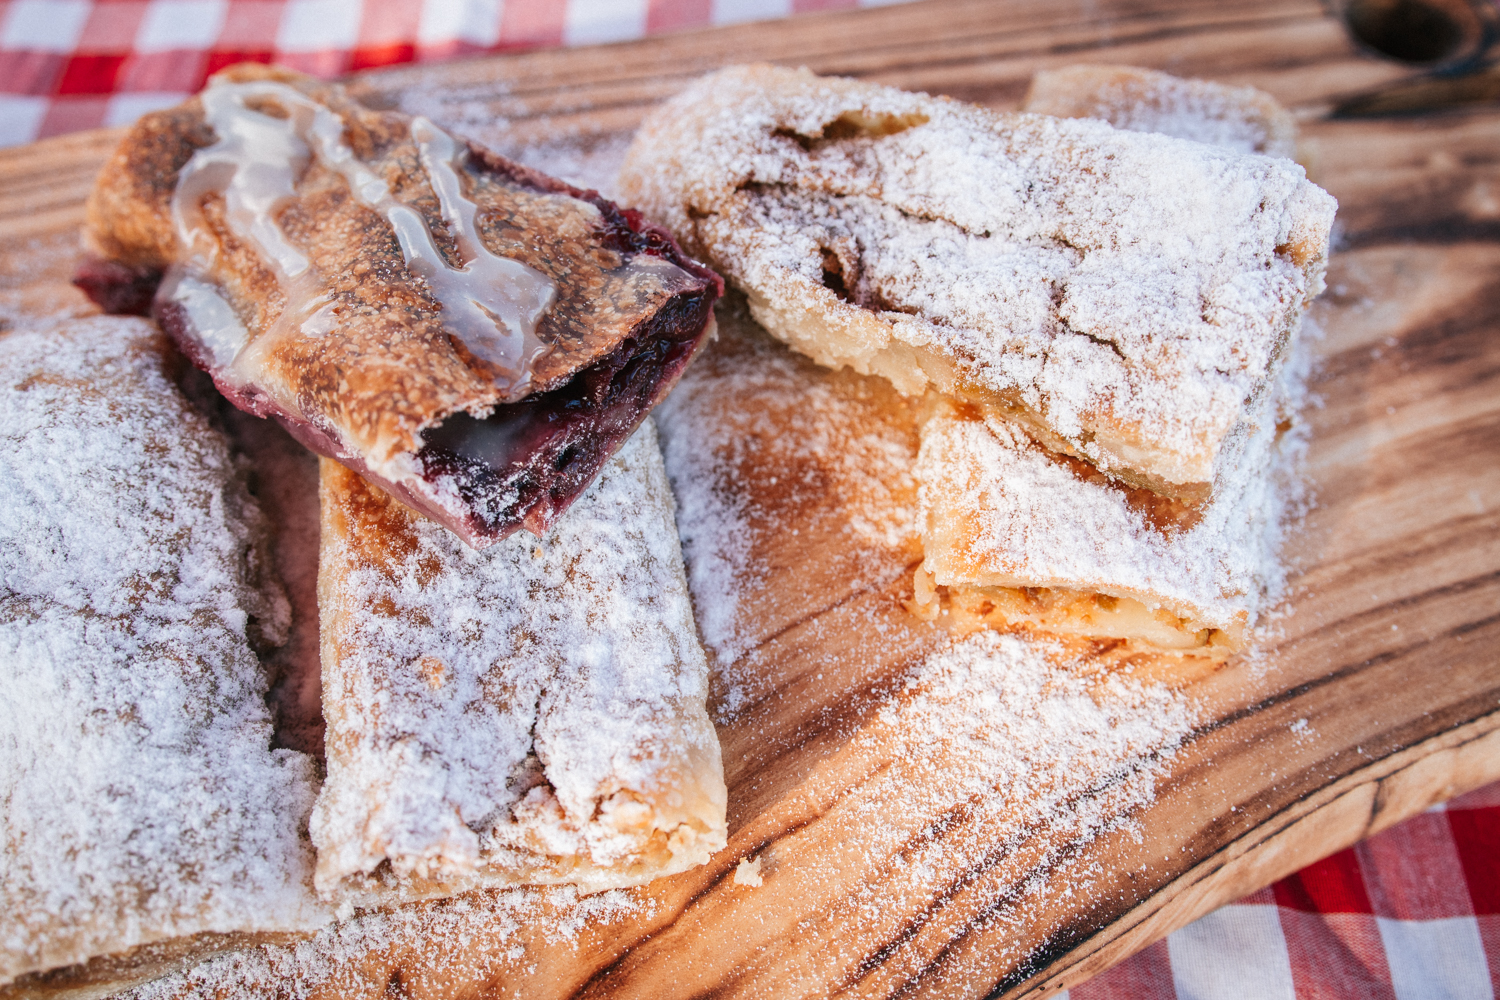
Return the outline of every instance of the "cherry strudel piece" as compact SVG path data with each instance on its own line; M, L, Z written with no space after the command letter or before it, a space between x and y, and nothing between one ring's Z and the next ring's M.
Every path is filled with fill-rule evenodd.
M156 942L209 934L274 935L314 930L334 915L313 891L313 850L304 833L318 782L312 758L290 750L274 750L266 696L269 679L257 655L286 638L288 602L271 575L268 530L225 439L180 393L170 377L180 359L160 332L141 319L98 317L0 336L0 724L0 981Z
M770 66L728 68L698 81L651 116L636 136L622 171L621 192L744 289L754 315L770 332L825 364L881 374L910 395L934 388L1025 427L1049 448L1081 457L1112 476L1192 503L1207 500L1225 442L1249 403L1262 393L1308 302L1321 290L1335 202L1289 160L1244 154L1171 137L1118 130L1100 121L996 113L944 99Z
M543 533L672 384L708 332L721 283L716 275L684 256L666 232L591 192L580 191L447 134L427 119L365 109L335 87L275 68L245 65L216 74L202 93L180 107L142 117L104 168L88 205L87 240L98 255L75 279L102 305L120 311L150 309L183 349L240 408L279 418L304 445L343 462L476 545L489 544L522 526Z
M563 519L541 540L520 535L478 552L334 462L322 462L323 535L319 579L328 777L310 825L318 853L317 885L340 901L367 905L516 883L573 883L591 890L637 884L699 864L724 845L726 797L717 735L705 709L708 671L692 618L667 480L650 422L631 438Z

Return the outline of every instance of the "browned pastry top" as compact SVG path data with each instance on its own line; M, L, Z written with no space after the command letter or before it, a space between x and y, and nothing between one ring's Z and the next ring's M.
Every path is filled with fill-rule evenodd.
M419 445L417 433L459 409L481 417L496 404L558 386L580 369L605 356L685 284L704 281L704 271L681 257L666 236L591 192L581 192L470 145L461 176L466 197L478 205L475 228L488 251L534 268L555 285L555 298L536 326L536 336L545 346L519 391L496 384L495 371L445 327L443 308L427 282L409 271L395 232L380 213L353 195L345 177L315 156L296 180L296 196L271 212L286 240L311 261L336 320L336 329L323 336L287 335L259 355L255 381L285 409L341 430L345 439L379 463ZM140 272L162 272L185 255L173 217L173 200L183 169L196 152L216 142L199 97L180 107L142 117L107 164L88 204L88 238L102 255ZM349 99L340 88L282 70L249 64L227 70L215 80L233 83L264 81L285 84L335 112L344 125L343 141L399 202L419 212L438 250L453 268L464 264L412 137L410 116L368 110ZM228 223L224 196L214 192L201 199L202 225L216 245L207 276L225 292L254 344L288 309L288 290L257 249L238 238ZM280 117L271 97L258 108Z

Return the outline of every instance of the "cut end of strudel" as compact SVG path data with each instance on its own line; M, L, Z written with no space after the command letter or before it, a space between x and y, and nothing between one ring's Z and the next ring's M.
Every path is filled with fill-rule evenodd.
M1085 459L1114 478L1192 503L1206 500L1232 430L1266 385L1306 305L1321 290L1335 201L1286 159L1245 154L1166 136L1124 131L1100 121L994 112L944 99L764 65L725 69L700 80L649 118L633 142L622 173L621 192L745 290L754 315L770 332L824 364L884 375L905 393L937 391L1022 426L1050 449Z
M1204 80L1186 79L1139 67L1112 65L1075 65L1036 73L1022 107L1022 111L1065 118L1094 118L1128 131L1157 133L1214 145L1233 151L1291 158L1295 155L1296 125L1290 113L1270 95L1253 87L1236 87Z
M274 935L314 930L333 917L312 889L314 855L304 831L316 790L315 764L304 754L271 748L267 673L257 655L285 640L291 615L271 569L268 525L248 491L226 438L180 394L172 379L177 357L160 331L141 319L97 317L0 335L0 581L0 981L193 935Z
M1124 642L1134 651L1222 658L1244 650L1250 630L1277 581L1288 429L1295 373L1289 370L1248 414L1225 446L1227 466L1206 506L1191 506L1109 479L1087 463L1046 450L1013 424L946 400L929 398L916 471L925 562L916 574L912 611L963 632L979 628L1028 631Z
M542 540L520 535L478 552L336 463L322 463L323 535L319 578L328 777L312 819L319 891L342 902L369 905L521 883L572 883L589 890L635 885L700 864L726 843L726 795L717 736L705 708L708 670L692 619L668 484L650 423L629 439L598 479Z
M104 167L88 205L87 240L98 255L75 280L108 311L153 313L189 357L242 409L278 418L304 444L357 470L476 546L490 544L523 526L541 535L584 488L673 383L709 331L720 280L684 255L666 232L591 192L578 190L445 133L427 119L358 106L338 87L279 69L244 64L215 75L201 94L176 108L144 116Z

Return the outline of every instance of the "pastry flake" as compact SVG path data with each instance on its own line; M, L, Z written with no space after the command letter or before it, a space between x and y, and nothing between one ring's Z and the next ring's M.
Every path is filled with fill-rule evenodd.
M707 665L693 625L667 482L650 425L635 434L568 514L541 540L517 536L479 553L334 462L322 463L323 540L319 574L328 778L312 819L319 890L341 901L367 905L519 883L573 883L590 890L637 884L702 863L725 843L726 796L717 735L706 713Z
M129 311L159 278L152 310L187 355L242 409L279 418L304 445L350 466L480 547L523 527L543 534L669 388L708 332L720 279L682 254L666 233L592 192L580 191L453 137L423 118L362 108L336 87L278 69L244 64L213 76L204 92L180 107L145 116L133 127L103 171L88 204L87 240L99 256L75 280L105 306Z
M620 190L746 291L754 316L772 333L824 364L882 374L909 395L935 389L1023 426L1047 447L1083 458L1114 477L1195 503L1207 499L1223 445L1249 403L1262 392L1307 303L1320 291L1335 202L1288 160L1242 154L1168 137L1121 131L1098 121L996 113L944 99L769 66L732 67L701 79L652 115L636 136L623 170Z

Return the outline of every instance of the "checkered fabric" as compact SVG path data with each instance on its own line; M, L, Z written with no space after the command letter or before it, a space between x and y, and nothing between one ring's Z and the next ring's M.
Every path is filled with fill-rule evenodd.
M147 111L176 104L222 67L244 60L273 61L326 78L376 66L537 47L618 41L675 29L781 17L805 11L876 5L886 0L0 0L0 147L81 129L128 123ZM1499 783L1423 814L1200 920L1073 991L1070 1000L1250 1000L1329 998L1415 1000L1492 998L1500 993L1500 789Z
M0 0L0 146L18 144L75 130L129 123L144 113L177 103L201 88L208 74L242 60L273 62L326 78L365 68L489 52L618 41L676 29L776 18L809 11L871 6L892 0Z
M1435 808L1201 919L1066 994L1067 1000L1344 1000L1486 1000L1500 994L1500 783Z

